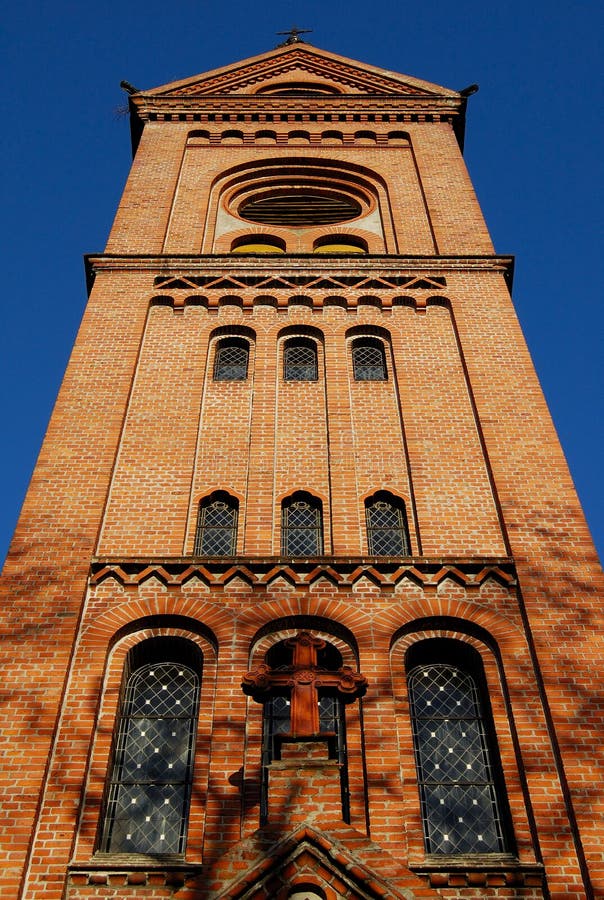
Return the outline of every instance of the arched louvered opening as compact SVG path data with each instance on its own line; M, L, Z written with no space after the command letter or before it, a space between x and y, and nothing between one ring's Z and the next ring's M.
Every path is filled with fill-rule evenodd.
M363 210L361 204L353 197L323 189L317 185L309 184L279 192L268 192L254 196L243 202L237 211L242 218L256 223L286 227L295 227L328 225L350 220L359 216Z

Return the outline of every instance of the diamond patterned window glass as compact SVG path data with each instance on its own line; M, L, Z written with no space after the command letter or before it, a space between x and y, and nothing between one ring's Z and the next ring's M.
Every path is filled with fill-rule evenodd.
M318 704L319 702L319 713L320 733L331 732L338 733L340 721L343 717L342 704L341 700L332 692L323 691L319 693Z
M214 368L214 381L238 381L247 379L249 351L249 346L246 341L238 338L220 340L216 350Z
M265 724L271 737L278 734L289 734L291 726L291 701L288 693L281 695L274 695L266 702L264 710L265 720Z
M237 500L226 494L221 494L202 501L200 505L196 536L194 551L195 555L206 556L233 556L236 552L238 509Z
M505 851L504 830L484 718L481 708L477 684L474 676L458 667L447 664L419 665L410 672L409 689L415 748L427 853L439 854L493 853Z
M410 548L404 504L396 498L389 495L382 496L378 495L368 500L366 504L366 519L369 554L377 556L409 556Z
M357 381L382 381L387 379L385 357L383 344L378 340L370 338L355 340L352 349L352 354L354 378Z
M305 339L295 339L286 342L284 353L284 380L289 381L317 381L318 375L316 345L312 341Z
M320 556L323 552L322 541L322 516L320 502L311 497L300 498L296 497L284 502L282 509L282 555L292 557Z
M121 713L109 790L102 843L102 849L107 852L158 855L184 853L199 690L199 677L189 666L175 662L145 663L128 677Z

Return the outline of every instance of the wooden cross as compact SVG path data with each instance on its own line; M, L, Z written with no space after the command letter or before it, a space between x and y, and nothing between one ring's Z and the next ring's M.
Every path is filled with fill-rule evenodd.
M293 648L293 661L291 666L274 670L263 662L245 675L242 681L243 690L259 702L265 702L276 688L286 687L291 689L291 715L290 736L300 738L306 738L320 734L318 690L326 687L336 691L343 701L349 703L366 692L367 679L347 665L332 671L318 667L317 651L325 647L325 641L315 637L308 631L301 631L293 638L286 641L287 645Z

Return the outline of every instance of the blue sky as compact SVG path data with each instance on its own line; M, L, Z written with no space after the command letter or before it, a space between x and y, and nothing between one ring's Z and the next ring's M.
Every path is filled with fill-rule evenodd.
M3 439L0 443L0 560L5 554L86 301L82 254L102 251L130 164L128 120L120 112L126 101L118 85L122 78L145 89L264 52L279 43L275 32L297 25L314 29L308 39L315 45L355 59L459 89L478 81L481 91L470 99L465 156L498 252L517 256L513 298L600 554L604 557L604 477L601 459L604 442L604 310L601 285L603 128L599 98L604 17L601 3L547 4L541 1L487 4L472 0L428 0L413 6L388 0L369 3L309 0L263 0L262 4L181 0L90 4L25 0L5 10L1 39L4 205L2 245L5 251L0 358Z

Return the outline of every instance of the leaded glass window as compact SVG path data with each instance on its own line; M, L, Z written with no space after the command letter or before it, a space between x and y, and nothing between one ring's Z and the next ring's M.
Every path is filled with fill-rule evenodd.
M357 381L381 381L386 380L386 364L383 343L376 339L366 338L353 341L352 354L354 378Z
M474 674L461 667L447 663L430 663L415 667L409 674L409 690L417 769L427 852L433 854L497 853L505 850L504 827L494 768L493 753L490 746L488 725Z
M237 381L246 379L247 375L249 352L249 343L240 338L220 340L216 349L214 367L214 381Z
M202 501L200 505L194 551L195 555L206 556L233 556L236 552L237 535L238 501L226 494L221 493Z
M157 855L184 854L194 752L195 729L199 696L199 676L191 666L175 661L142 663L127 679L122 705L108 794L101 849L106 852Z
M291 701L289 692L281 694L273 694L264 706L265 726L267 733L267 739L269 739L272 747L272 739L276 735L289 734L291 726Z
M404 504L397 499L387 494L378 494L366 502L366 517L368 546L369 554L377 556L407 556L410 552L408 532Z
M284 380L289 381L316 381L318 376L316 343L307 339L293 339L286 343L284 351Z
M295 495L283 503L282 510L282 555L292 557L320 556L323 551L322 526L322 514L320 501L307 495Z

